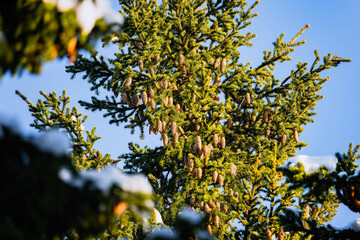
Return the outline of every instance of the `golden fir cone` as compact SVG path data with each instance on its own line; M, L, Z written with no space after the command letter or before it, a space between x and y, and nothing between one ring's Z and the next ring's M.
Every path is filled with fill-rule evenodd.
M175 108L179 114L181 112L181 108L179 104L176 104Z
M232 118L229 118L227 121L227 128L231 129L230 128L232 127L233 123Z
M287 140L287 135L285 134L284 133L281 137L281 142L280 140L281 145L285 145Z
M164 121L162 121L162 132L166 132L166 127L167 123Z
M251 118L252 122L255 122L256 120L256 114L253 112L252 111Z
M184 56L181 54L179 54L178 59L179 66L181 66L185 65L185 63Z
M193 178L197 177L197 169L193 168L192 172L192 176Z
M217 210L220 212L221 210L221 206L219 202L217 202L216 205Z
M224 178L220 173L218 176L218 183L220 187L223 187L224 185Z
M156 105L154 100L152 97L150 101L150 105L153 111L154 110L155 110Z
M262 121L266 123L268 123L269 119L269 112L267 109L263 114L263 116Z
M143 71L144 67L144 64L142 60L139 60L138 63L140 71Z
M269 114L268 124L270 124L273 120L273 115Z
M212 200L211 198L208 202L209 207L211 208L215 208L215 205L213 201Z
M245 123L244 126L245 129L248 129L249 128L249 124L247 123Z
M199 207L202 212L204 209L204 203L202 200L199 204Z
M201 137L200 136L196 136L196 144L199 150L201 150L202 146L202 145Z
M127 96L127 95L124 91L121 95L121 104L127 104L128 103Z
M283 240L285 236L285 234L283 230L284 229L280 229L277 235L277 239L279 240Z
M157 127L154 127L153 125L154 134L157 135L158 131Z
M190 204L193 205L195 204L196 200L195 196L191 196L190 200Z
M213 136L213 142L212 140L213 144L213 147L216 148L218 147L219 139L219 137L217 133L216 132Z
M152 124L150 124L149 127L149 133L150 135L155 132L154 131Z
M161 132L162 130L162 121L158 119L157 121L157 125L156 130L157 132Z
M176 127L177 125L175 121L174 120L171 124L171 132L174 136L176 132Z
M166 148L168 145L169 139L166 133L164 133L163 136L163 143Z
M216 184L218 179L218 172L215 170L212 175L212 180L214 184Z
M215 61L214 66L214 70L218 68L220 64L221 61L220 58L217 58Z
M294 139L297 144L299 142L298 137L298 132L296 129L293 134Z
M173 104L173 97L170 96L168 99L168 106L174 105Z
M230 169L230 173L231 177L234 177L236 173L237 168L236 165L235 165L232 163L231 162Z
M228 212L228 208L227 204L224 204L223 206L223 210L226 214Z
M195 126L195 130L198 131L200 130L200 124L196 123Z
M168 96L166 96L166 97L162 99L163 104L164 106L168 106Z
M128 77L125 81L124 86L125 88L129 88L132 82L132 78L130 77Z
M251 101L250 93L248 91L245 95L245 101L247 105L250 105Z
M138 94L135 94L133 97L133 103L135 107L138 107L140 102L140 98Z
M216 215L214 218L213 223L216 228L219 228L220 224L219 223L219 217Z
M211 209L208 204L205 204L204 208L204 212L208 214L211 212Z
M182 65L180 68L182 73L184 74L188 73L187 72L185 65Z
M202 170L199 166L197 170L197 175L198 179L201 179L202 177Z
M163 79L161 83L162 87L166 90L168 87L168 81L165 79Z
M223 150L226 146L226 142L225 137L222 137L220 141L221 147Z
M208 149L210 156L213 156L213 147L210 143L208 146Z
M202 152L203 152L205 156L209 155L209 149L207 145L203 145Z
M151 87L149 90L148 88L148 97L152 98L153 100L154 98L154 91Z
M192 172L192 171L194 167L194 160L190 158L188 160L188 167L190 172Z
M179 141L179 135L176 131L173 135L173 142L174 144Z
M142 91L141 94L141 98L143 102L143 103L145 106L148 102L148 97L146 91Z
M270 136L271 131L269 127L267 127L265 131L265 137L269 138L268 137Z
M208 231L211 236L212 234L212 230L210 225L207 225L207 231Z
M178 89L178 88L177 84L173 84L173 86L172 86L174 91L177 91Z
M214 85L219 85L221 81L221 77L219 74L214 81Z
M266 231L266 233L269 239L272 239L272 234L270 230L270 229L267 228Z
M225 73L226 69L226 62L227 62L226 58L223 58L221 62L221 66L220 67L221 73Z
M160 61L160 54L158 53L155 57L155 61L158 62Z

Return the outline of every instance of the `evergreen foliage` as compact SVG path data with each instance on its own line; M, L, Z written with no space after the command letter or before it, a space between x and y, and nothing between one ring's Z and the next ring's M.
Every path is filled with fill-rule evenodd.
M255 2L249 6L245 0L219 1L193 0L136 1L120 0L121 11L126 17L124 28L114 37L104 38L105 44L116 43L120 47L114 58L107 60L94 54L91 58L80 57L66 70L74 75L82 73L95 93L90 102L80 101L80 105L92 111L103 111L111 124L124 125L132 130L140 129L140 138L145 137L145 129L149 129L149 134L159 134L164 144L153 149L146 147L142 149L137 144L129 143L130 152L119 157L123 160L125 172L142 173L147 176L154 189L153 199L167 226L176 227L178 211L186 207L203 213L205 220L202 226L219 239L304 239L312 236L319 239L332 233L347 237L353 231L342 233L324 225L332 219L336 212L339 192L345 199L348 194L343 182L334 185L335 175L341 171L354 171L353 162L357 159L350 153L339 160L337 172L329 174L325 168L321 169L321 180L318 174L307 174L300 168L285 169L280 166L306 144L298 140L305 124L313 121L315 105L322 97L318 92L329 78L325 78L320 75L323 71L349 61L329 54L321 58L316 50L312 64L299 62L286 78L278 79L275 74L275 67L291 59L290 53L306 42L298 39L309 26L307 25L288 42L284 42L284 34L280 35L273 44L274 49L264 52L263 61L258 67L240 58L241 49L252 45L250 40L256 36L246 30L254 16L253 10L259 2ZM94 132L88 132L88 141L84 140L80 126L84 120L76 109L64 110L68 100L65 94L58 100L55 93L49 94L41 93L47 100L35 106L23 96L36 120L33 125L37 128L58 127L66 129L71 135L75 145L72 155L77 168L96 168L119 161L92 150L93 142L97 139ZM129 218L124 217L117 220L114 228L108 232L112 237L126 236L142 240L147 233ZM105 90L109 95L103 99L97 96L100 90ZM84 154L89 161L82 161Z

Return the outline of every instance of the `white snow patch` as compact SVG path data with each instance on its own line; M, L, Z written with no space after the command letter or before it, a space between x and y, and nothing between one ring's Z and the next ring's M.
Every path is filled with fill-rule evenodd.
M78 23L79 25L82 29L85 34L89 34L95 25L95 23L98 17L97 14L97 9L93 1L89 0L84 0L83 2L76 7L76 11Z
M65 134L61 133L56 130L52 130L48 132L46 132L37 136L33 139L33 142L40 150L51 153L57 156L66 155L70 146L70 142L68 138Z
M78 1L76 0L58 0L56 3L57 8L62 12L72 9L77 5ZM52 2L56 2L54 1L49 1Z
M161 238L175 239L177 238L176 234L175 234L170 230L166 228L163 227L155 230L150 234L149 233L148 239L163 239Z
M118 168L114 167L106 167L99 172L98 170L89 170L80 172L80 177L74 178L71 176L69 179L69 174L64 169L60 169L59 173L59 177L65 182L73 186L81 188L87 181L93 182L97 189L101 190L104 194L108 194L110 190L113 185L117 186L126 192L137 193L152 194L152 188L150 184L144 176L139 174L135 175L131 175L123 174Z
M303 166L306 173L310 174L314 173L318 170L320 170L320 167L323 166L327 169L327 171L331 173L332 172L336 170L336 165L338 160L333 156L312 156L302 155L298 155L296 156L288 159L287 162L287 166L292 167L296 166L299 162L301 162Z
M72 177L73 177L71 172L68 168L62 167L58 172L58 177L63 181L67 183L71 181Z
M156 224L163 224L162 216L161 215L159 211L155 208L153 209L155 210L153 210L155 214L155 219L154 219Z
M351 229L357 232L360 232L360 218L359 218L355 220L354 220L351 222L345 227L343 228L346 229Z
M189 209L185 209L180 213L179 218L192 224L195 225L199 224L202 220L203 218L201 214L195 211Z
M341 171L343 172L338 173L338 175L340 178L347 177L347 173L345 171Z

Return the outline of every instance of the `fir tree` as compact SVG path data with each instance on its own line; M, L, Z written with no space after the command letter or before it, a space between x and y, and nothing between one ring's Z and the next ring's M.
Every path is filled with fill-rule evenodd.
M297 40L309 26L307 25L287 43L283 41L283 34L276 39L273 51L264 51L263 62L258 66L253 66L240 58L241 49L252 45L250 40L256 36L245 30L254 16L253 10L259 1L248 6L246 1L241 0L225 1L185 0L157 1L134 1L120 0L121 11L126 17L124 28L113 38L104 39L106 45L112 42L119 45L119 51L114 59L106 60L95 55L90 59L81 57L66 70L74 75L82 72L96 94L101 89L108 91L110 95L104 99L94 96L90 102L80 101L81 105L93 111L105 111L104 117L110 117L110 123L119 125L127 122L126 127L133 130L140 128L141 138L145 137L145 130L152 134L159 134L164 144L153 149L147 147L141 150L137 144L129 143L130 153L122 155L125 170L130 173L143 173L148 177L154 189L154 201L167 226L176 227L176 216L182 208L186 207L202 212L206 219L203 227L219 239L303 239L310 235L319 236L317 232L311 231L330 221L334 215L338 202L336 192L330 191L332 182L323 181L329 188L317 189L317 194L306 192L306 186L293 184L301 179L279 167L307 143L298 141L304 125L312 121L316 102L323 97L317 93L328 79L320 76L321 72L348 60L329 54L322 59L314 50L315 59L310 65L301 62L283 79L278 79L274 72L276 64L291 60L290 53L306 42ZM139 239L144 238L137 230L138 225L126 219L118 219L118 229L114 229L111 236L130 236ZM49 111L40 107L31 109L38 121ZM70 115L58 120L70 122ZM287 228L284 219L294 224ZM56 110L56 105L45 106ZM50 125L43 119L40 124ZM329 174L322 168L324 177ZM289 177L284 181L284 172ZM290 211L291 207L300 211ZM81 168L81 161L76 164Z

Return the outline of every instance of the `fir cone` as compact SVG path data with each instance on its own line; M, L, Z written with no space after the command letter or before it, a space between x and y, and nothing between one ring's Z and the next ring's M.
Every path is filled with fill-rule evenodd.
M213 136L213 147L216 148L218 147L219 139L219 137L217 133L216 132Z
M294 134L293 132L295 142L298 143L299 142L298 139L298 131L296 130L295 129Z
M162 101L164 106L168 106L168 96L165 97L165 99L164 97Z
M139 60L138 63L140 71L143 71L144 67L144 64L142 60Z
M204 203L202 200L199 205L200 210L203 211L204 209Z
M166 90L168 87L168 81L165 79L163 79L161 83L163 84L161 84L164 89Z
M218 182L220 187L223 187L224 185L224 178L220 173L218 176Z
M190 204L193 205L194 205L196 200L195 197L196 196L191 196L190 200Z
M218 75L215 80L214 83L214 85L219 85L221 81L221 77L222 76Z
M138 94L135 94L133 97L133 103L135 107L138 107L139 105L140 99Z
M218 174L216 170L213 172L212 179L212 180L215 185L218 179Z
M250 106L251 100L250 94L248 91L245 95L245 101L248 107L249 104Z
M232 118L229 118L227 121L227 127L230 129L231 128L233 123Z
M256 120L256 115L253 111L251 115L251 119L254 123Z
M226 204L224 204L223 206L223 210L226 214L228 212L228 208Z
M197 170L197 175L198 179L201 179L202 177L202 170L199 166Z
M170 96L168 99L168 106L174 105L173 104L173 97Z
M185 65L182 65L180 68L182 73L184 74L188 73L187 72Z
M219 226L219 217L216 215L214 218L213 222L215 227L218 228L219 228L220 224Z
M181 54L179 54L178 59L179 66L181 66L185 65L185 63L184 56Z
M146 105L148 102L148 97L146 91L142 91L141 93L141 97L144 105Z
M197 175L197 169L193 168L192 172L192 176L194 179Z
M266 233L269 239L272 239L272 234L270 230L270 229L267 228L266 231Z
M121 94L121 103L123 104L127 104L128 102L127 98L127 94L125 92Z
M227 62L226 58L223 58L221 62L221 66L220 67L221 73L225 73L226 67L226 62Z
M225 148L226 144L226 142L225 137L222 137L220 141L221 147L223 150Z
M173 135L173 142L174 144L179 141L179 135L176 131Z
M154 127L153 125L154 134L157 135L158 131L157 127Z
M166 125L167 125L165 121L162 121L162 132L166 132Z
M195 126L195 130L198 131L200 130L200 124L196 123Z
M310 214L309 216L310 209L309 205L306 205L304 210L304 214L306 218L309 218Z
M236 173L237 168L236 165L235 165L232 163L231 162L230 169L230 173L231 177L234 177Z
M181 108L179 104L176 104L175 108L179 114L181 112Z
M220 99L220 95L219 94L215 96L214 99L217 103L218 103Z
M155 57L155 61L158 62L160 61L160 54L157 54Z
M171 124L171 132L174 136L176 132L176 125L177 125L175 121L174 120Z
M269 119L269 112L267 109L263 114L263 116L262 121L266 123L268 123Z
M283 240L285 236L285 234L283 230L284 229L280 229L277 235L277 237L279 240Z
M200 136L196 136L196 144L198 149L201 150L202 146L201 136L200 138Z
M174 91L178 91L178 87L177 84L173 84L173 89Z
M203 147L202 152L206 155L204 156L208 156L210 152L209 149L208 145L203 145Z
M132 82L132 78L130 77L128 77L125 81L124 87L127 88L129 88Z
M150 124L149 127L149 133L150 135L155 132L154 131L152 124Z
M162 121L158 119L157 121L157 125L156 130L158 132L162 132Z
M204 212L208 214L211 212L211 209L208 204L205 204L204 208Z
M207 231L208 231L211 236L212 234L212 230L210 225L207 225Z
M219 202L217 202L216 205L217 210L220 212L221 210L221 206Z
M163 136L163 143L166 148L168 145L169 139L166 133L164 133Z
M151 105L152 110L155 110L156 105L154 99L151 98L150 103L150 107Z
M141 42L137 42L136 44L139 49L142 49L143 47L143 43Z
M268 138L270 135L271 131L269 127L267 127L265 131L265 136Z
M190 172L192 172L194 167L194 160L193 159L189 159L188 162L189 173Z
M221 61L220 58L217 58L215 61L214 66L214 70L218 68L220 64Z
M287 138L286 134L283 134L281 137L281 142L280 140L281 145L285 145L287 140Z
M153 100L154 98L154 91L151 87L148 91L148 97L152 98Z
M213 156L213 147L210 143L208 146L208 149L210 156Z
M214 202L210 199L208 202L209 207L211 208L215 208L215 206Z

